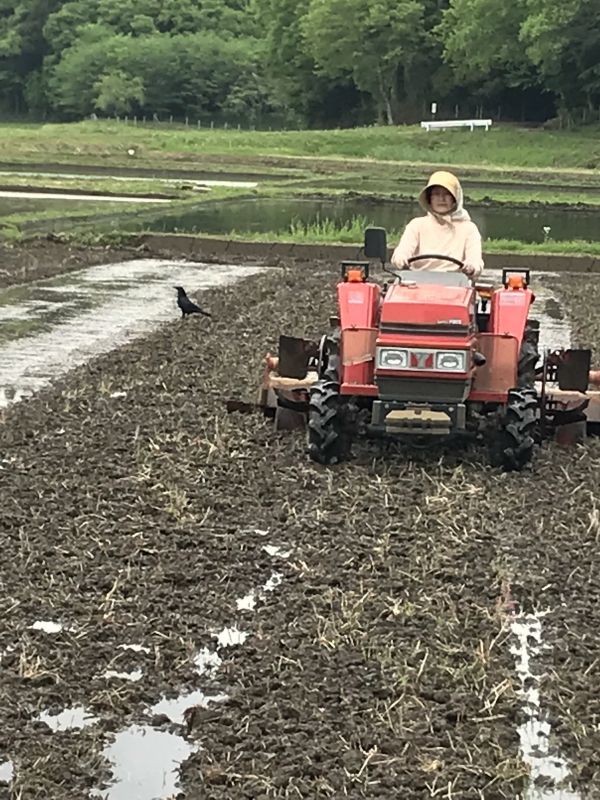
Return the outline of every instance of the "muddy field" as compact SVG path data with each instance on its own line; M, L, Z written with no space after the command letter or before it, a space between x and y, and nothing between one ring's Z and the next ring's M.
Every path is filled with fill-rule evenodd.
M0 244L0 289L15 284L48 278L60 274L111 261L139 258L141 252L135 248L81 247L64 243L51 237L47 239L36 238L20 245Z
M156 797L237 799L292 798L581 798L600 798L599 504L600 441L568 451L547 444L528 473L507 476L490 469L478 450L416 454L361 444L350 463L329 471L307 463L302 434L274 435L267 420L224 412L225 397L252 397L264 352L275 347L279 331L318 336L330 315L337 267L298 265L273 268L232 287L203 292L202 303L214 314L212 322L196 318L164 325L157 332L75 370L36 397L6 409L0 422L1 578L0 671L0 798L71 800L91 797L149 800ZM586 277L551 282L569 312L576 339L600 344L600 316ZM521 748L528 711L551 729L552 758L524 758ZM529 771L539 778L564 762L574 783L569 792L524 793ZM519 672L515 620L535 613L540 628L528 627L524 638L532 659L527 675ZM182 767L177 788L163 776L154 785L148 777L165 756ZM64 708L79 716L79 727L54 731ZM525 704L532 688L539 691L537 710Z

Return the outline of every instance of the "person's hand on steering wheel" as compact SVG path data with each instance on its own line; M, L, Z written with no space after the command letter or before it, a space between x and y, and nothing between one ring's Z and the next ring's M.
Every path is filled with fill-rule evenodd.
M392 266L398 269L409 269L409 259L403 256L394 255L391 260Z
M468 262L465 262L460 270L470 278L477 274L478 268L474 265Z

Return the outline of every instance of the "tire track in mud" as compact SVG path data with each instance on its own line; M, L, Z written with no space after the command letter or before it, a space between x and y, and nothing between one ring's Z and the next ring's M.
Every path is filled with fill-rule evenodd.
M549 450L534 472L528 486L529 497L549 498L546 507L525 529L521 544L522 560L521 573L542 577L530 581L536 588L530 605L548 611L542 621L544 642L552 649L539 657L541 685L553 734L551 742L567 759L574 787L585 800L600 797L600 707L598 699L600 686L600 646L597 634L600 624L600 440L589 438L585 445L566 451L556 447ZM593 366L600 365L600 316L593 298L593 278L582 275L567 276L545 276L543 280L559 297L572 329L574 345L593 348Z
M511 653L500 645L507 637L497 606L500 591L493 569L482 571L482 564L495 564L494 539L454 520L455 506L463 502L465 491L484 499L474 486L465 486L463 468L433 470L395 459L393 463L362 461L330 472L307 468L315 475L312 499L313 523L301 512L287 531L296 545L290 565L298 574L285 580L280 594L269 599L255 638L223 665L228 685L235 689L221 716L199 732L202 748L184 767L184 785L193 785L201 773L208 797L284 797L392 796L425 797L443 788L444 796L514 797L524 772L517 759L516 696L510 679L514 672Z
M577 531L598 534L597 488L600 447L598 442L590 442L586 448L568 451L550 443L539 453L532 469L520 474L500 475L491 471L469 472L469 479L485 499L485 503L473 503L465 495L461 512L453 515L453 524L466 529L468 523L482 535L486 533L495 541L495 584L502 586L497 608L504 622L503 646L516 655L515 666L524 668L523 655L530 660L527 669L519 671L525 693L518 699L520 708L515 721L529 754L525 759L538 781L523 797L551 800L594 797L598 789L593 771L592 744L588 744L587 753L576 753L565 739L561 720L568 711L564 703L564 693L570 694L568 669L562 667L573 658L564 649L573 650L574 634L570 642L564 637L563 626L587 630L588 641L594 626L584 620L584 606L574 607L567 599L565 585L581 560L584 546ZM552 778L566 778L566 786L553 788ZM520 689L514 673L511 679L513 689ZM588 563L593 583L596 566L592 564ZM574 781L574 791L570 790L568 781Z

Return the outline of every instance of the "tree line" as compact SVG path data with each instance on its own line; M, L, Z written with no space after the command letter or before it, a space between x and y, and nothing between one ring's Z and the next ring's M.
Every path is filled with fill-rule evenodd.
M90 114L191 117L220 114L252 124L274 114L292 124L311 126L341 126L379 122L398 124L429 117L430 102L435 101L441 114L473 115L478 108L505 119L534 121L555 118L583 121L599 118L600 103L600 0L65 0L0 0L0 107L4 114L30 115L34 119L79 119Z

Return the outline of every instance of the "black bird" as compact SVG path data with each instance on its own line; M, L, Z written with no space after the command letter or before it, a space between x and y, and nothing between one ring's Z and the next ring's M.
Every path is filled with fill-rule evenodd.
M178 294L177 299L177 304L182 312L182 318L190 314L198 313L209 318L213 316L210 313L205 311L192 301L188 297L183 287L177 286L179 287L174 287L177 291Z

